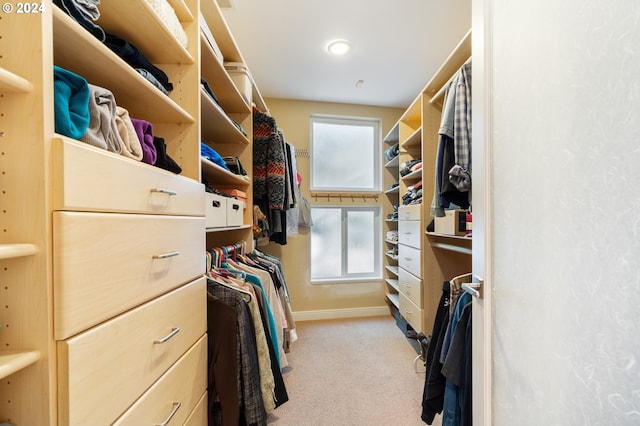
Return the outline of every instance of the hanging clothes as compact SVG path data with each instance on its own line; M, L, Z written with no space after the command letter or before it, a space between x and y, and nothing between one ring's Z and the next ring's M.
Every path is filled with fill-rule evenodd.
M285 354L285 328L289 326L281 295L276 283L277 275L273 275L260 263L267 262L254 252L250 258L245 252L245 243L240 243L209 249L206 254L208 283L209 378L209 425L239 424L243 425L266 424L266 415L289 400L282 374L282 367L288 364ZM230 383L233 379L235 386Z
M421 419L430 426L433 422L436 414L442 412L444 400L444 394L446 379L442 373L442 364L439 358L446 329L448 325L449 317L450 291L450 285L448 281L445 281L442 286L442 293L437 310L426 356L426 364L427 370L425 376L425 381L422 400L422 410Z
M471 274L461 274L443 283L442 294L435 318L430 342L427 350L426 363L427 368L423 393L421 419L428 424L432 424L436 414L442 413L442 426L471 426L471 327L470 323L471 301L471 296L462 289L462 284L471 280Z
M242 293L235 289L227 288L225 284L209 279L207 283L208 296L208 313L216 308L216 300L224 303L234 309L237 316L237 342L236 347L222 346L223 342L229 344L229 339L225 342L223 338L216 338L212 353L209 354L209 425L261 425L266 424L267 413L262 396L260 380L258 357L255 335L253 331L248 304ZM223 330L228 321L221 323L217 322L218 316L208 317L209 334L216 336L216 330ZM234 368L233 363L225 364L221 362L232 357L230 351L234 353L236 360L236 386L230 385L229 375L224 373ZM220 353L225 347L228 352L221 360ZM235 400L233 395L238 395L238 404L234 406ZM237 416L238 422L234 423Z

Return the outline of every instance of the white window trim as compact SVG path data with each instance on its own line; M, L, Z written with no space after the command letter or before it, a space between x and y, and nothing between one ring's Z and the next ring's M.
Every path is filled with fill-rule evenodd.
M315 278L311 277L310 281L312 285L333 284L366 283L379 284L382 279L383 271L383 259L384 255L383 250L382 227L382 206L348 206L331 204L333 205L320 205L312 206L312 210L315 208L334 208L341 209L344 214L350 210L373 211L376 217L374 233L374 246L377 250L375 262L376 270L371 275L357 274L352 274L341 277ZM347 252L343 251L342 265L344 270L340 274L347 270ZM346 224L343 220L343 235L347 238ZM311 258L311 251L308 256ZM311 244L308 249L311 250Z
M335 192L374 193L380 193L382 189L383 174L382 171L383 167L382 162L382 139L381 132L382 120L378 118L350 116L331 115L325 114L310 114L309 136L311 157L310 166L310 191ZM365 123L375 123L374 130L374 187L370 189L354 188L342 188L314 186L313 177L313 169L314 165L313 160L313 126L314 122L334 124L361 125Z

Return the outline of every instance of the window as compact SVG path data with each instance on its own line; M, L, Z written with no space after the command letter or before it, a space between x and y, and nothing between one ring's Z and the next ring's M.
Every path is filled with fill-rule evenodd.
M311 235L311 276L312 282L316 282L344 280L381 280L381 224L379 207L324 207L312 207L313 224Z
M380 191L381 185L381 157L380 120L376 119L337 117L329 116L311 115L311 177L310 182L311 190L359 192L369 192Z

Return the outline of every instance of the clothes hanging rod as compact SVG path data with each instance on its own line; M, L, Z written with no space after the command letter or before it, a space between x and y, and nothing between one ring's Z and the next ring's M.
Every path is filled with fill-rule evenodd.
M350 200L354 202L357 200L362 200L366 202L367 199L373 199L377 201L379 197L379 194L357 193L328 193L312 192L311 197L315 199L316 202L319 199L326 198L328 201L332 198L338 198L342 201Z

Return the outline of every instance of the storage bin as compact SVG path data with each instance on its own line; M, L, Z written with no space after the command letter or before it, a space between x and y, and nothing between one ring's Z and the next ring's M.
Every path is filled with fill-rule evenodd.
M227 209L226 222L227 226L239 226L243 225L243 220L245 203L243 201L231 198L227 198Z
M420 213L422 205L420 204L415 204L413 205L400 206L398 210L398 218L400 221L405 220L420 220L421 218Z
M205 195L205 220L206 228L223 227L227 226L227 204L228 198L215 194L207 192Z
M236 189L218 189L218 191L229 195L236 198L241 201L245 202L246 204L247 200L247 196L246 192Z
M454 235L465 235L466 229L466 212L463 210L456 209L454 210L445 210L445 217L435 217L434 222L434 231L439 234Z
M252 103L252 98L253 88L251 75L245 64L238 62L227 62L224 66L231 77L235 85L243 97L250 106Z

